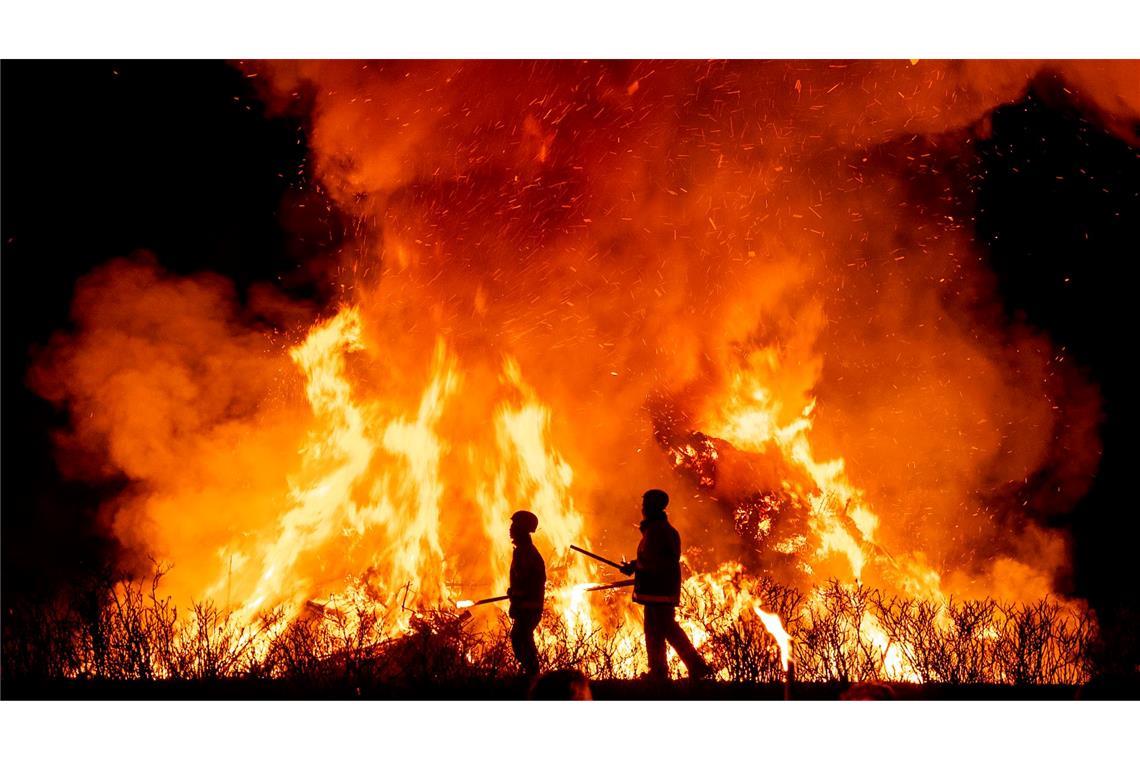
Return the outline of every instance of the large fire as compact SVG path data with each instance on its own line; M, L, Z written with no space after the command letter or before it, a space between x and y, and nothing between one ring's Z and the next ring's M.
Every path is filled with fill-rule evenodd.
M617 558L633 554L640 492L663 486L686 547L684 626L700 648L709 616L760 621L783 668L796 659L796 642L765 592L771 579L804 590L806 611L827 614L813 589L831 580L944 604L952 595L1029 601L1051 593L1066 556L1064 535L1038 526L1035 516L1069 508L1085 490L1098 462L1097 393L1047 336L1003 315L971 231L960 169L989 110L1021 94L1038 65L921 63L309 63L247 65L272 103L309 112L313 175L360 234L327 271L340 296L321 316L265 287L238 298L220 277L169 277L148 260L113 262L79 284L74 311L78 333L58 337L32 376L38 390L70 406L74 428L60 440L70 474L124 474L132 484L105 510L109 528L134 557L171 563L165 586L178 602L211 599L252 625L272 609L280 627L305 612L364 604L378 610L390 636L409 632L424 613L505 593L510 552L507 517L516 509L532 510L541 523L535 540L550 570L548 606L574 637L605 636L638 668L640 614L622 590L590 591L616 579L568 547L577 544ZM847 645L873 648L887 678L918 679L901 644L869 608ZM1062 71L1109 123L1133 105L1100 95L1136 71L1074 62ZM490 606L470 609L475 627L494 619Z

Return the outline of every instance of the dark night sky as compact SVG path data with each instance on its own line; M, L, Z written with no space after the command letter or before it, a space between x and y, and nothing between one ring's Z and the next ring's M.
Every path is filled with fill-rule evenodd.
M256 281L304 282L300 259L307 242L289 230L304 222L294 210L303 194L305 146L303 124L285 119L268 120L248 81L234 68L222 62L4 62L3 67L3 260L2 264L3 430L3 590L50 589L63 579L98 570L114 552L92 524L100 494L78 485L61 482L54 469L49 430L66 419L23 385L33 350L66 325L75 280L105 260L143 250L153 251L165 268L182 274L211 269L234 279L240 291ZM76 526L60 543L59 523Z
M50 590L67 580L100 571L115 549L101 537L94 520L100 493L59 479L51 455L50 430L66 419L23 385L32 351L66 325L74 281L102 261L146 248L172 272L217 271L236 281L239 290L256 281L274 281L296 295L320 299L303 266L340 241L342 224L319 200L319 189L305 186L305 125L293 118L267 118L247 79L221 62L4 62L2 69L3 124L2 395L2 516L3 594ZM1132 543L1140 525L1131 485L1130 441L1136 402L1127 368L1133 348L1131 258L1140 252L1140 152L1081 116L1055 79L1041 79L1025 99L994 112L991 135L978 145L978 181L975 190L978 241L988 250L1008 311L1044 329L1102 386L1104 456L1094 488L1075 510L1052 523L1073 531L1075 588L1103 609L1138 606ZM57 525L76 526L61 539Z

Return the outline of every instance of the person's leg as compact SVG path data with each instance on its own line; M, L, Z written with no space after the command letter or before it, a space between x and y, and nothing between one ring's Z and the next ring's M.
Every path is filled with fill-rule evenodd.
M663 624L666 639L685 664L690 677L703 677L709 673L709 668L675 618L675 608L670 606L668 610L667 620Z
M541 620L541 612L534 612L527 621L528 625L524 643L526 651L527 661L527 670L528 674L533 675L538 673L540 669L539 657L535 639L535 632Z
M666 659L666 640L664 626L663 613L668 614L669 609L667 605L645 604L644 609L644 621L645 643L650 676L658 678L668 678L668 669Z
M517 660L524 672L530 675L537 673L539 666L538 653L534 638L534 634L542 615L528 612L520 614L514 619L511 631L512 648Z
M517 617L512 619L512 624L510 632L510 639L513 652L517 661L522 664L522 639L521 634L522 632L519 619Z
M510 638L514 655L520 667L524 672L528 671L529 660L527 642L529 635L529 631L521 614L512 621L512 627L510 633Z

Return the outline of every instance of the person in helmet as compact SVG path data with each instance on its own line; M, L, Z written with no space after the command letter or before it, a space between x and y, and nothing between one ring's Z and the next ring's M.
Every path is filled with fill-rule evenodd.
M671 645L685 664L690 678L699 679L710 675L711 671L676 620L675 610L680 601L681 575L680 561L681 545L679 533L669 522L665 513L669 500L667 493L653 488L642 495L641 541L638 547L636 560L625 564L621 570L634 576L633 601L644 606L644 632L650 679L668 679L666 644Z
M524 673L530 676L536 675L539 669L538 654L534 639L534 632L540 621L544 604L546 575L544 562L531 537L538 527L538 518L530 511L519 511L512 514L509 534L514 547L509 576L509 615L512 620L511 639L513 651Z

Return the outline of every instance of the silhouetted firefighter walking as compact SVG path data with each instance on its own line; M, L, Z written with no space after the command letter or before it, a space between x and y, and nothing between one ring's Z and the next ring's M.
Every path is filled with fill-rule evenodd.
M510 537L515 547L510 568L508 596L510 602L509 615L512 620L511 640L514 653L524 672L532 677L539 669L538 654L534 639L534 632L540 622L544 603L546 577L544 561L532 541L531 534L537 530L539 519L530 511L518 511L511 516Z
M621 569L627 574L633 574L635 578L633 600L644 606L644 632L650 679L667 679L666 643L672 646L687 667L690 678L698 679L710 676L710 670L675 619L675 610L680 601L681 573L680 565L681 545L679 533L669 522L665 513L669 498L663 490L653 489L644 493L642 503L643 520L640 524L642 538L638 547L636 561L626 563Z

